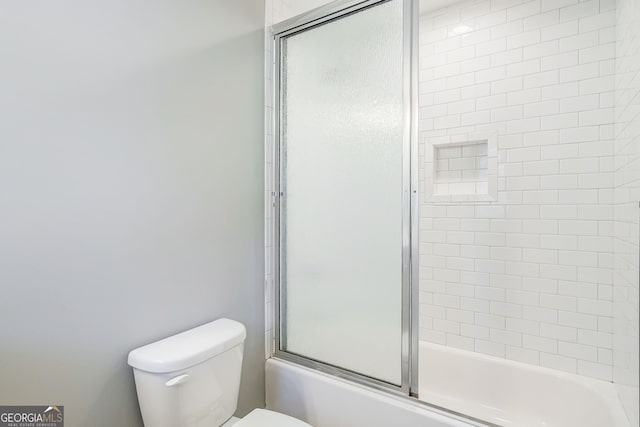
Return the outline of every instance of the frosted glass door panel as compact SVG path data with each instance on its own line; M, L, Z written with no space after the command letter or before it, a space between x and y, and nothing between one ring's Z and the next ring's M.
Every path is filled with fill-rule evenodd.
M284 318L283 350L398 385L401 381L403 198L403 26L402 1L394 0L285 38L282 45L281 100L282 188L284 192L281 211L282 246L281 265Z

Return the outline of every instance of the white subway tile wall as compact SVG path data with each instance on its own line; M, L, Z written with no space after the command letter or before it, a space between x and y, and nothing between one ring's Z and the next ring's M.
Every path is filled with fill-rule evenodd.
M420 208L420 339L611 381L613 377L613 256L614 108L615 2L607 0L512 0L466 0L420 16L419 126L421 165L425 165L427 151L443 140L465 140L468 134L497 133L498 197L496 202L431 203L425 196ZM421 170L422 196L429 195L429 177Z
M614 221L612 225L614 239L613 280L613 290L606 289L607 295L613 298L613 325L606 325L613 329L613 352L601 356L612 358L614 367L614 381L618 386L618 393L633 426L639 424L639 340L639 273L640 205L640 3L636 0L617 0L617 31L615 75L615 117L616 121L615 134L614 189Z

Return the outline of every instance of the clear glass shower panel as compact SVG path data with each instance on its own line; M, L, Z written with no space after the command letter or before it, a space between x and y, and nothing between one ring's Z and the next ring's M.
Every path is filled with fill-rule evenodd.
M281 189L284 195L281 205L281 258L282 350L394 384L401 384L403 248L403 1L395 0L374 6L284 38L281 45Z

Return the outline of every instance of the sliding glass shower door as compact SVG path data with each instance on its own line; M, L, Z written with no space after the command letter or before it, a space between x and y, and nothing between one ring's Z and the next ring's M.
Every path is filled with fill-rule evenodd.
M410 176L409 87L405 21L407 1L393 0L381 2L368 2L276 35L278 96L279 230L279 351L398 386L406 385L408 376L410 257Z

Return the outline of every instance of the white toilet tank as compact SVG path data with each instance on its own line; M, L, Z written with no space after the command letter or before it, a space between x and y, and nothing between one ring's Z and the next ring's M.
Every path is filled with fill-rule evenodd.
M235 413L237 404L241 372L244 341L246 337L246 329L241 323L227 319L220 319L134 350L129 353L128 363L133 369L138 398L145 427L219 427Z

